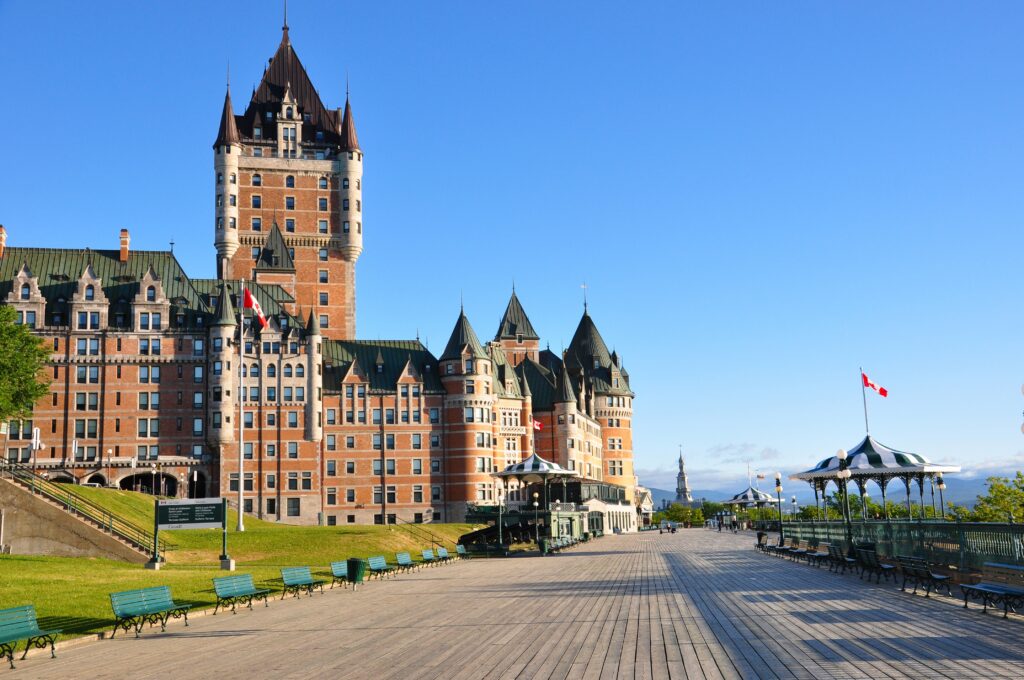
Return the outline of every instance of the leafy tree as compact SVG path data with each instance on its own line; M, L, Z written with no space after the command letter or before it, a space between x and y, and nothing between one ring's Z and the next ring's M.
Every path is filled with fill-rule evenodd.
M1013 479L1003 477L991 477L987 479L988 491L985 495L979 495L972 514L973 521L1002 522L1012 521L1018 522L1024 519L1024 472L1018 471Z
M48 392L50 382L43 373L49 354L41 338L35 336L27 326L15 323L17 311L8 306L0 306L0 422L22 419L29 416L35 403Z

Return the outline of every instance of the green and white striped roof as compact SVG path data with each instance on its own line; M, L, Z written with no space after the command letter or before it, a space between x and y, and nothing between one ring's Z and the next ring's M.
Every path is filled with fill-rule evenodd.
M957 472L961 470L960 466L934 464L922 455L895 450L880 443L867 435L858 445L848 451L847 466L853 477L870 477ZM808 481L819 479L833 479L841 468L838 456L834 455L823 460L810 470L790 476L790 479Z
M560 476L576 476L576 472L567 469L553 462L546 460L534 454L520 462L509 465L503 470L493 475L497 477L530 478L542 478Z
M734 496L725 502L725 504L731 504L747 506L758 506L768 504L773 504L779 502L777 498L773 497L767 493L749 486L746 490Z

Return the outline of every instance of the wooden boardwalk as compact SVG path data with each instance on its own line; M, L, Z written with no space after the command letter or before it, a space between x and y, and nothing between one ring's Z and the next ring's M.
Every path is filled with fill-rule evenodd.
M753 551L753 537L695 529L672 535L652 533L605 538L559 555L498 560L475 559L368 584L357 592L337 590L301 600L273 601L268 609L196 618L188 629L176 624L164 634L147 629L140 640L120 637L62 651L56 661L40 655L21 662L11 678L208 678L212 677L466 679L507 678L1024 678L1024 620L959 609L954 602L901 593L891 585L877 586Z

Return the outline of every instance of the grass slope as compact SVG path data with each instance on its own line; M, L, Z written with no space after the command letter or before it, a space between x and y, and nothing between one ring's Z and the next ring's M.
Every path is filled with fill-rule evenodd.
M167 532L177 548L167 554L167 564L159 571L144 570L143 566L105 559L0 555L0 609L30 603L35 605L44 627L64 628L65 634L84 634L112 627L108 593L156 585L169 585L176 600L193 603L196 608L215 604L211 578L227 574L217 568L221 545L220 529ZM393 562L395 552L408 551L415 557L430 544L405 526L295 527L246 518L246 532L234 532L235 517L233 512L229 519L228 551L237 563L238 573L251 573L256 583L277 590L280 566L310 566L329 581L329 563L344 558L383 555ZM79 487L76 491L142 527L153 527L153 497L132 492ZM464 524L420 524L416 529L434 534L451 551L458 537L473 528Z

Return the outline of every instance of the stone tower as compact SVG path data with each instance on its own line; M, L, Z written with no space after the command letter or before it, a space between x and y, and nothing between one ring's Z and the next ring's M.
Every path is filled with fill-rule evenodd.
M226 279L255 279L267 245L278 247L283 240L285 252L274 252L280 263L289 258L294 269L294 301L283 300L287 311L294 314L299 309L317 309L322 336L331 339L355 338L355 266L363 246L362 190L362 152L357 137L351 103L346 92L345 108L327 109L293 49L285 23L281 40L243 114L235 116L229 92L226 96L214 152L216 198L215 225L218 277ZM268 245L273 223L279 225L281 238Z
M685 469L685 462L680 450L678 462L677 485L675 502L687 505L692 504L693 501L692 494L689 488L687 475Z

